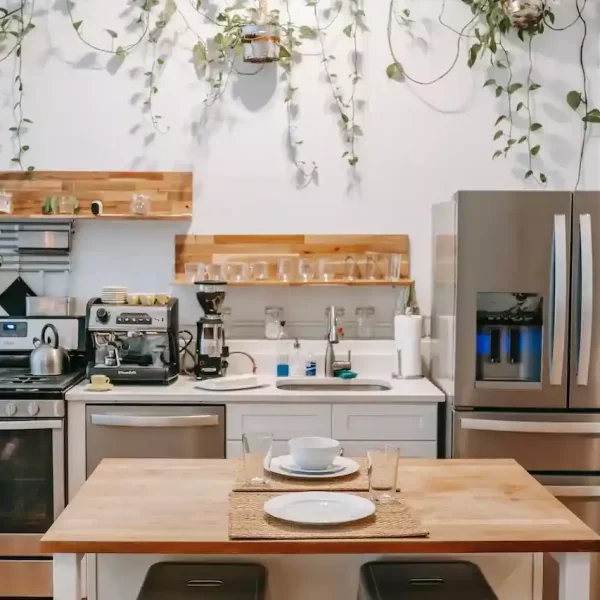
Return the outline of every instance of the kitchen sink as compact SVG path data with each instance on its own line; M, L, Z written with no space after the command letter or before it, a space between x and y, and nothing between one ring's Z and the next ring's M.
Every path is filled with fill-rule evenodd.
M278 379L276 382L276 387L281 390L290 391L339 392L381 392L391 390L391 385L383 381L366 379L345 380L337 378L322 378L316 379L312 378L294 379Z

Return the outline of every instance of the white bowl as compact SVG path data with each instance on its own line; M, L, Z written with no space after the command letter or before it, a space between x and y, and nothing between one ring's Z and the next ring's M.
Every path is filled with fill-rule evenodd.
M293 439L288 442L290 450L294 463L302 469L311 470L321 470L325 469L331 465L340 452L340 443L333 439L321 437L303 437Z

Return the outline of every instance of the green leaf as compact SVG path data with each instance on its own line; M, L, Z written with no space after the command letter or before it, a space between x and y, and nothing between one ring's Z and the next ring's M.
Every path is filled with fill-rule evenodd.
M527 179L533 175L533 171L529 170L530 171L527 171L524 177L526 179Z
M19 163L20 161L20 159L18 158L13 158L12 157L11 162Z
M496 85L496 80L494 79L488 79L483 85L483 87L486 87L490 85Z
M524 31L523 29L519 29L517 33L518 36L520 40L524 42Z
M399 82L405 82L405 77L404 70L401 64L396 62L389 65L386 69L386 73L389 79Z
M299 37L305 39L309 39L313 40L317 38L318 36L317 31L314 29L308 26L304 25L302 25L299 30Z
M348 116L344 113L342 113L341 116L343 123L346 124L350 121L349 120Z
M347 160L351 167L352 166L354 167L358 162L358 157L353 157Z
M342 154L342 158L344 158L349 155L349 152L347 151Z
M202 4L202 0L196 0L196 10L200 10L198 9L200 8Z
M547 181L547 178L545 174L544 173L540 173L539 177L541 182L544 183L548 182Z
M540 145L535 145L537 146L532 147L530 151L530 154L533 156L539 155L538 154L541 148Z
M27 118L25 118L24 117L23 122L30 124L33 124L33 121Z
M493 159L495 159L501 156L502 155L502 151L498 150L493 154Z
M495 96L498 97L502 94L503 90L502 86L498 86L495 91Z
M526 141L527 140L527 136L523 135L525 136L520 137L518 141L519 145L520 144Z
M118 46L115 51L115 53L118 57L123 58L126 56L126 52L125 50L122 46Z
M524 107L524 103L523 102L519 102L517 105L516 110L518 112Z
M582 120L589 123L596 124L600 123L600 110L596 109L593 109L587 113L583 118Z
M469 56L468 63L467 63L470 68L472 68L475 63L477 59L478 54L481 49L481 44L474 44L470 47L469 52Z
M501 122L507 118L505 115L502 115L498 117L494 125L495 126L496 126Z
M505 133L501 130L498 130L494 135L493 140L495 141L502 137L504 134Z
M162 66L164 64L164 60L160 58L158 59L157 60L157 64Z
M517 140L512 138L507 141L507 146L512 146L517 143Z
M279 46L279 57L285 59L291 58L291 54L289 50L283 46Z
M497 61L495 65L497 68L501 69L505 69L508 67L501 61Z
M530 131L534 132L542 128L542 124L538 123L532 123L530 127Z
M30 147L28 146L30 145L25 145L23 146L22 147L22 151L28 151Z
M207 55L205 45L201 42L197 42L194 46L192 50L192 57L193 63L197 66L205 64L207 61Z
M522 88L524 86L520 83L514 83L510 85L509 85L507 89L508 94L512 94Z
M529 91L536 91L536 90L541 88L541 85L534 83L532 83L529 87Z
M81 19L80 21L74 22L72 24L75 31L78 31L83 23L83 22Z
M116 39L118 36L118 34L114 31L110 29L105 29L105 30L109 35L111 38Z
M573 90L568 92L566 99L569 106L575 111L578 109L582 102L582 93Z
M16 132L17 131L17 127L12 126L11 128L10 126L8 130L12 132Z
M352 25L348 25L343 29L343 33L348 37L352 37Z

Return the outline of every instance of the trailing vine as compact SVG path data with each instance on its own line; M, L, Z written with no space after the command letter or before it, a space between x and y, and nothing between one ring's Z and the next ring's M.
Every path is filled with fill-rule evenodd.
M423 81L408 75L402 63L398 60L392 44L392 31L394 22L410 32L413 22L409 9L404 9L399 19L394 10L395 0L390 0L388 20L388 44L393 62L387 66L386 73L391 80L401 82L408 81L420 85L430 85L438 82L450 74L458 62L461 46L461 41L468 38L472 40L467 50L467 64L470 69L481 59L488 58L495 75L486 80L483 86L492 88L496 98L506 97L506 110L499 115L494 124L493 139L502 145L493 152L493 158L506 157L513 149L524 145L527 150L527 169L524 173L525 180L531 177L539 184L547 184L548 177L536 167L543 146L536 136L543 131L543 124L534 118L531 95L542 87L533 80L533 61L532 46L534 38L544 33L547 28L556 31L564 31L580 22L584 25L580 49L580 64L583 81L583 92L571 91L567 96L567 104L579 114L583 122L582 141L575 190L580 182L589 123L600 123L600 110L590 108L590 102L585 65L583 60L587 31L587 26L583 13L587 0L575 0L578 16L565 27L555 27L555 15L546 0L511 2L504 0L462 0L471 9L472 17L461 30L454 29L444 22L445 0L443 0L437 22L457 35L457 51L449 67L439 76L429 81ZM528 62L527 75L525 81L516 81L510 56L504 42L508 38L514 36L525 44ZM514 135L519 126L515 118L521 111L525 116L525 129Z

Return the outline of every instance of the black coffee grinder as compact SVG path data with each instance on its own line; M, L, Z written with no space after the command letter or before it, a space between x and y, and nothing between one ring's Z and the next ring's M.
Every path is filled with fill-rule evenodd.
M197 299L204 313L197 323L196 367L195 371L197 379L206 379L225 376L228 364L226 359L229 355L229 350L225 343L225 332L224 325L221 315L221 310L225 296L226 282L218 281L199 281L195 283Z

